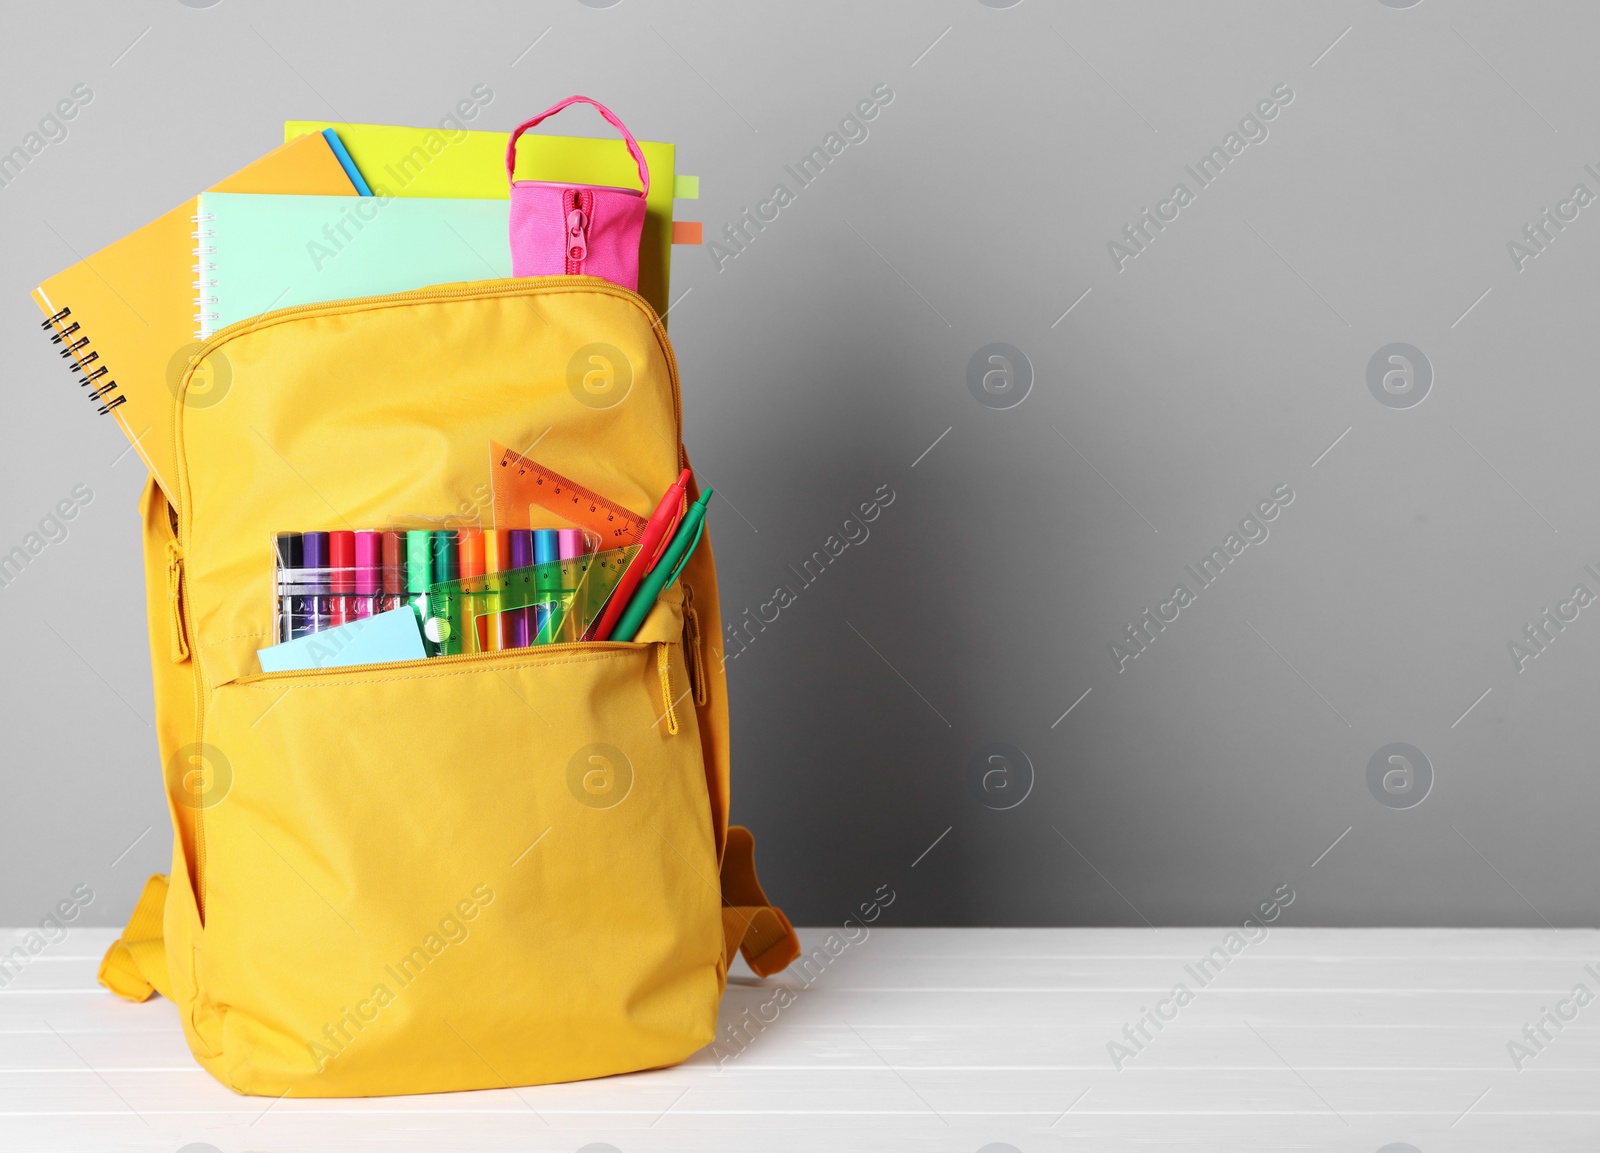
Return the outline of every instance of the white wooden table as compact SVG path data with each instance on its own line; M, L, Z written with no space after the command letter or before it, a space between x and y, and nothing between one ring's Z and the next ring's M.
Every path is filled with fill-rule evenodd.
M1600 1000L1581 1009L1517 1070L1508 1043L1529 1043L1522 1029L1582 984L1600 998L1600 931L1276 930L1247 947L1203 987L1188 967L1224 940L1226 929L928 930L875 928L806 984L789 973L795 1000L740 1051L704 1052L676 1068L571 1085L409 1098L270 1101L231 1094L191 1061L170 1003L125 1004L99 988L93 978L110 930L79 929L40 955L0 992L0 1150L318 1151L391 1150L787 1151L912 1149L958 1153L1076 1149L1375 1150L1588 1150L1600 1149ZM1181 983L1195 994L1175 1015L1116 1070L1107 1044L1132 1045L1122 1031ZM725 1024L771 1001L776 982L735 975L722 1009ZM802 931L815 946L828 930Z

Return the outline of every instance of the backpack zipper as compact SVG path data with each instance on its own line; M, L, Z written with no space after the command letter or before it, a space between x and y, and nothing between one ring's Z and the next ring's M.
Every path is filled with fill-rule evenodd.
M239 685L351 674L363 674L375 671L393 671L401 668L427 670L475 662L486 667L527 662L529 658L597 652L620 652L633 651L652 644L664 644L668 642L570 642L488 652L453 654L414 661L386 662L255 673L236 678L230 684Z
M236 335L291 318L350 311L352 304L367 308L420 301L529 296L581 288L636 301L652 316L655 310L637 293L597 277L587 277L581 286L563 277L534 277L483 281L398 293L294 306L238 321L214 333L194 353L180 385L174 407L174 438L177 449L180 493L187 491L188 477L182 423L188 389L196 365L214 349ZM659 316L652 324L667 365L672 392L680 469L687 466L687 454L682 442L682 410L679 371L672 345L663 333ZM205 925L207 880L205 866L204 809L197 807L193 810L196 847L196 906L202 929ZM192 657L196 693L195 744L203 743L208 690L197 655ZM179 589L183 622L194 621L189 580L182 580ZM186 499L179 510L177 545L183 549L190 504ZM458 659L457 657L432 658L435 663ZM310 675L324 670L301 670ZM382 666L352 666L357 669ZM564 646L542 646L552 650ZM460 654L476 658L482 654Z
M495 652L457 654L414 661L372 663L328 668L289 670L251 674L235 679L231 684L240 686L263 682L278 683L291 680L358 675L374 672L424 671L470 663L489 671L499 667L519 667L544 663L545 659L574 654L635 652L654 647L656 651L656 669L664 712L658 720L667 720L666 732L674 736L681 730L671 683L671 641L645 642L571 642Z
M411 291L293 306L237 321L212 334L189 359L189 367L181 382L174 410L175 441L179 448L180 490L184 487L186 462L181 451L181 420L185 406L185 396L196 365L218 346L240 333L292 318L348 311L353 304L365 308L425 300L473 299L523 295L535 296L550 292L584 289L634 300L653 316L654 309L640 294L598 277L584 275L585 282L577 285L565 277L529 277L470 282ZM685 467L682 443L682 411L679 372L674 350L661 327L660 316L651 325L658 333L658 343L665 356L669 372L679 444L680 467Z

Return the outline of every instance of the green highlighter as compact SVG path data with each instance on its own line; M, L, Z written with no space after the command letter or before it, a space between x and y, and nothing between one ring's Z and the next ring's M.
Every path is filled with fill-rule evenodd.
M678 529L657 564L644 578L635 592L621 618L608 639L612 641L632 641L664 589L675 582L701 537L707 504L714 491L708 488L684 515Z

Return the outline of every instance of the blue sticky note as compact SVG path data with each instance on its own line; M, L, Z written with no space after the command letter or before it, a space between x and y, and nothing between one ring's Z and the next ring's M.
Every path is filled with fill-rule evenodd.
M259 650L260 663L264 672L318 669L424 659L426 655L416 614L409 605Z

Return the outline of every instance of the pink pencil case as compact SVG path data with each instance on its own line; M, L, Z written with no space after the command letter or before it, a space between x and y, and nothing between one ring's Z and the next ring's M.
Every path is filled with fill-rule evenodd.
M509 139L506 161L510 190L509 239L514 277L592 274L637 292L640 247L649 183L649 170L635 137L607 107L587 97L574 95L518 126ZM616 187L513 179L517 142L522 133L575 102L590 104L620 133L636 164L642 188L638 190Z

